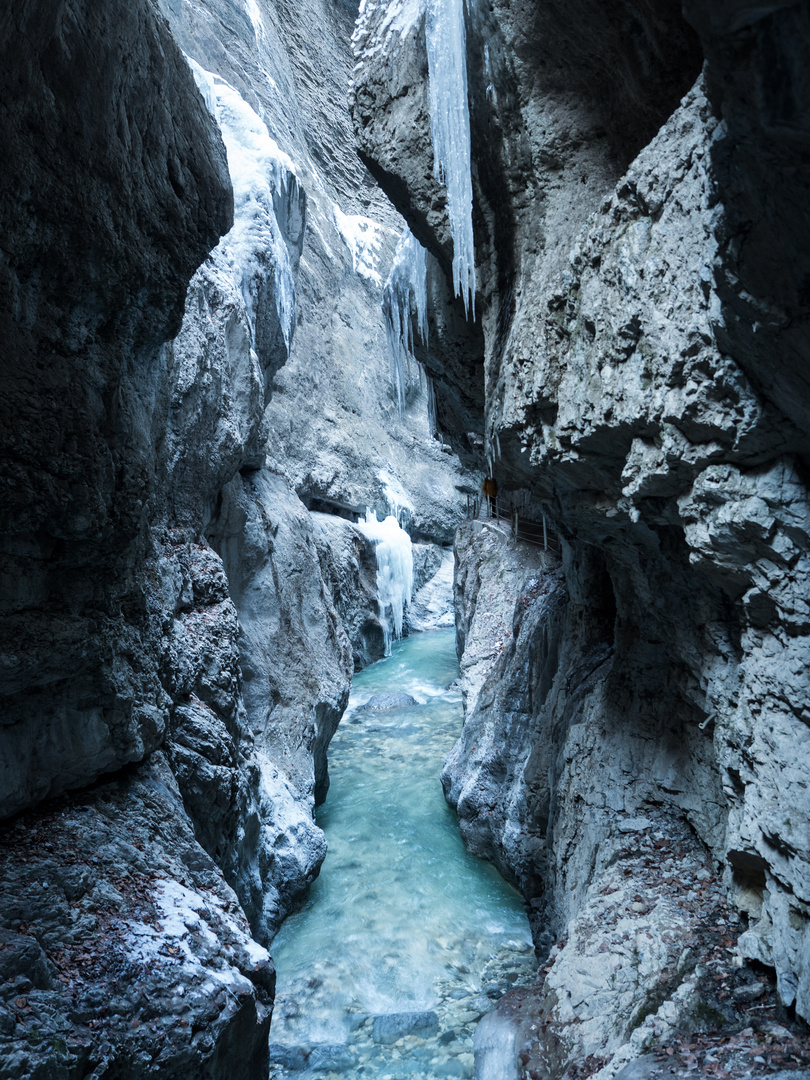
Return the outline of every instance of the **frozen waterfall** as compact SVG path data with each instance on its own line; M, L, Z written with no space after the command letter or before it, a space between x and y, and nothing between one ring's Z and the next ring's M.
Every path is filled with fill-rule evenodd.
M392 638L401 638L405 608L411 599L413 587L413 563L412 544L409 536L399 525L395 517L391 514L380 523L374 510L368 509L364 519L358 523L358 527L368 539L374 542L377 565L377 592L382 614L386 655L390 654Z
M268 271L272 273L277 314L286 349L290 346L295 302L294 279L289 252L277 220L277 207L287 195L296 196L298 181L293 163L270 136L263 120L231 85L186 56L207 106L220 128L227 152L229 169L234 193L234 225L216 248L221 269L238 278L255 349L257 309Z
M463 297L466 313L475 316L475 273L472 210L471 144L466 59L465 0L428 0L426 15L426 37L429 73L429 96L435 175L446 187L449 218L453 240L453 277L455 294Z
M403 416L406 393L406 380L414 349L412 321L412 309L416 311L418 335L424 345L428 342L427 310L426 251L413 236L407 225L399 240L391 270L385 285L383 303L392 380L400 417Z

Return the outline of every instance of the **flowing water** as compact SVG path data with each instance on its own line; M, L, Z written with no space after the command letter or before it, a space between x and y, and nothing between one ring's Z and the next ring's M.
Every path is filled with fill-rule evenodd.
M394 644L392 655L356 676L349 709L330 748L331 788L317 819L328 839L329 853L305 908L286 922L271 947L278 974L277 998L271 1033L272 1078L330 1077L405 1078L424 1080L473 1076L472 1036L479 1019L511 985L533 982L536 969L528 926L518 894L488 864L469 855L463 847L454 814L444 801L439 776L443 760L459 733L463 716L459 691L448 687L458 675L453 630L419 634ZM374 694L409 693L420 704L375 711L361 709Z

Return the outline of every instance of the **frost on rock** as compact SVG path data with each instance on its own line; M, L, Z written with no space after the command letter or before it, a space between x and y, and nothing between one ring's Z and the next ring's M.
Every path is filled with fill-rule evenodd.
M425 0L361 0L352 39L354 54L358 62L355 67L355 74L362 68L364 64L383 49L389 35L404 37L417 25L425 10Z
M156 882L154 900L159 923L154 924L134 922L127 926L127 948L131 963L149 967L159 958L172 957L174 968L185 968L185 977L227 985L238 993L252 993L253 985L245 973L270 962L268 952L251 938L248 926L228 912L221 898L212 892L197 892L170 878Z
M435 176L446 186L449 218L453 240L453 278L455 295L463 297L466 313L475 316L475 276L472 207L471 146L466 59L465 0L429 0L426 13L426 39L429 73L429 93Z
M403 417L407 376L413 356L414 346L412 314L415 310L419 338L425 346L428 341L426 267L426 251L406 227L398 243L392 268L385 285L383 303L392 380L400 417Z
M266 34L263 18L257 0L245 0L245 8L253 26L255 36L257 42L262 42Z
M365 536L374 543L377 565L377 594L382 611L386 655L390 655L392 638L402 636L404 614L406 606L411 601L413 586L413 558L411 538L400 526L396 518L391 514L379 523L375 510L368 510L364 519L358 523L358 527Z
M284 200L298 195L298 181L293 163L270 136L263 121L234 88L218 76L205 70L191 58L187 58L206 104L219 126L226 149L234 196L234 225L212 254L212 261L219 271L236 279L243 297L254 350L256 346L257 312L268 276L272 274L276 309L285 347L289 351L292 330L295 298L293 271L288 248L278 222L278 209Z
M378 285L382 283L377 267L379 261L383 227L371 219L360 215L347 215L342 213L339 208L335 207L334 213L337 226L352 255L353 266L355 271Z
M386 470L381 470L378 474L378 478L382 486L382 493L388 504L388 513L394 516L401 527L406 528L414 512L413 503L397 477Z

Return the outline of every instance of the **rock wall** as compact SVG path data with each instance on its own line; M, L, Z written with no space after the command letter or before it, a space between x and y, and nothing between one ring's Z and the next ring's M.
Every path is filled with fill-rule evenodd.
M170 386L161 345L179 329L187 281L230 223L232 204L225 155L181 56L147 3L93 14L87 6L33 1L3 14L0 27L5 85L1 118L7 161L2 175L3 263L3 635L3 708L0 803L5 814L140 758L161 742L170 710L158 676L160 603L143 579L147 563L154 575L159 555L147 534L155 496L156 432L166 428Z
M100 14L83 3L31 0L0 16L3 246L2 369L3 718L0 727L0 924L3 976L0 998L0 1071L5 1076L262 1076L274 983L272 964L261 945L302 900L326 853L312 810L328 789L326 749L346 703L353 667L376 657L374 639L364 652L348 635L376 617L367 546L356 546L357 592L343 596L345 537L313 508L340 515L399 503L426 544L450 540L461 512L462 492L478 484L429 433L425 381L415 383L402 421L392 401L381 309L382 283L401 222L354 156L343 98L350 65L350 12L334 5L246 7L236 3L110 5ZM310 79L313 41L320 48L317 84Z
M246 919L222 872L200 846L166 754L155 750L174 734L170 756L180 777L188 763L183 746L192 716L216 762L194 777L223 819L227 813L214 764L236 779L241 737L233 702L238 675L235 614L220 567L196 535L167 527L165 446L175 372L165 342L179 332L188 279L232 221L233 202L224 149L181 54L148 3L92 7L39 0L0 17L4 87L1 120L6 155L2 177L3 273L3 642L2 813L4 817L69 789L86 789L3 825L2 919L3 933L2 1072L10 1077L97 1075L234 1075L228 1056L237 1044L244 1053L242 1075L257 1075L263 1069L274 978L268 956L251 938Z
M562 568L503 623L513 635L491 672L468 661L466 732L447 764L445 783L472 848L494 860L525 892L541 949L570 932L571 949L554 961L558 988L571 982L581 922L634 829L662 845L696 836L744 922L739 952L774 969L782 1004L810 1017L808 971L806 649L802 572L808 545L801 391L794 362L807 341L799 295L805 267L794 155L805 153L803 85L794 76L809 45L798 8L687 4L688 25L674 5L509 4L468 5L466 50L472 135L475 239L483 349L463 370L445 357L440 333L424 357L438 381L485 398L478 424L505 501L527 490L562 540ZM367 3L358 22L354 117L358 144L388 192L446 272L450 242L444 193L432 174L423 6ZM554 1059L558 1073L593 1056L617 1065L639 1019L643 995L638 985L624 998L615 990L616 1030L587 1033L588 994L563 1010L557 994L541 1007L564 1024L570 1045ZM487 607L485 559L510 567L509 557L461 537L462 637L474 611ZM652 1021L633 1044L633 1054L665 1037ZM662 951L650 969L658 977L677 969ZM765 161L780 172L775 190L764 177ZM643 860L625 875L641 890ZM683 1006L682 1025L701 1025ZM614 948L596 935L595 952ZM795 263L780 258L797 243ZM708 62L701 79L701 43Z

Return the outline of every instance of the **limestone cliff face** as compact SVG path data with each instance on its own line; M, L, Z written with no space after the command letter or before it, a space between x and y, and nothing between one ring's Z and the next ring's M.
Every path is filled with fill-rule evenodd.
M385 514L393 501L406 509L414 534L447 544L461 515L462 491L477 484L428 431L425 387L417 384L400 419L392 394L381 308L382 286L401 222L353 153L345 97L351 61L349 12L330 4L258 6L252 13L233 0L214 0L197 6L162 5L175 37L189 57L202 92L224 136L235 193L235 225L191 281L182 330L169 348L176 374L167 442L168 465L165 512L172 525L199 529L220 556L237 618L239 673L230 707L243 731L242 755L251 776L247 802L242 781L219 768L219 805L231 808L200 827L210 853L213 839L261 939L266 940L304 896L325 855L325 843L311 816L328 789L326 750L347 701L352 670L383 655L383 637L376 597L374 551L346 519L370 506ZM180 784L205 809L187 766Z
M497 478L508 499L529 491L563 538L562 574L516 609L511 639L467 717L470 726L447 765L445 782L471 844L519 882L537 915L537 932L559 936L596 895L626 823L656 809L693 827L748 923L740 951L775 968L782 1000L810 1016L806 674L808 641L804 599L808 536L801 389L803 234L795 156L806 152L804 86L794 76L809 45L797 9L689 4L690 26L673 5L509 4L469 5L467 50L473 154L474 219L483 351L465 372L444 361L440 335L425 358L440 380L459 381L462 394L486 396L481 422ZM433 179L422 8L411 5L400 21L367 2L359 24L354 113L358 144L398 206L445 269L450 243L443 192ZM618 1051L604 1032L583 1038L572 1057ZM623 1038L632 1031L639 998L625 997ZM775 190L764 177L765 161L780 173ZM708 59L704 85L697 31Z
M3 348L3 725L0 740L0 806L5 814L142 757L165 735L169 705L158 675L159 604L143 577L147 562L154 576L157 558L147 530L153 506L157 453L155 433L166 426L170 390L162 344L179 329L187 281L230 222L232 203L224 153L182 57L147 4L121 5L102 14L56 1L29 3L4 12L0 26L4 69L2 210Z
M211 851L218 845L216 766L245 791L248 784L237 763L244 747L235 707L238 672L235 613L219 564L195 532L171 529L166 520L166 443L175 373L165 342L179 332L189 278L232 221L233 201L222 140L166 27L147 3L94 6L40 0L0 15L3 68L2 276L3 388L3 725L0 731L0 812L4 817L69 789L86 790L3 825L3 990L0 1014L2 1073L11 1077L109 1074L128 1062L133 1075L230 1076L229 1049L242 1047L244 1076L262 1070L274 979L268 955L255 944L235 895L196 835L166 754L156 749L174 734L174 769L183 777L183 740L195 715L196 741L217 756L208 775L196 768L195 781L213 800ZM192 951L180 939L194 923L199 947ZM211 996L215 978L238 991ZM119 777L86 789L104 773Z

